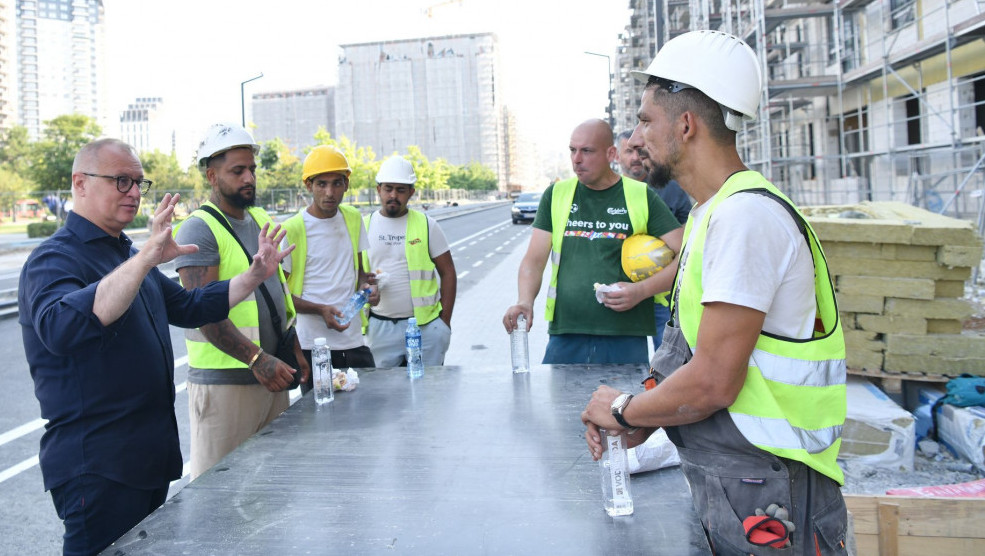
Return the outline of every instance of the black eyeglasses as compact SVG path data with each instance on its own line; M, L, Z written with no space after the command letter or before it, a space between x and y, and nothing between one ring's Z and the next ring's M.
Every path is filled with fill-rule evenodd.
M142 195L148 192L153 182L151 180L143 179L136 180L127 175L111 176L82 172L83 176L98 177L115 180L117 189L120 193L127 194L135 184L139 186L138 190Z

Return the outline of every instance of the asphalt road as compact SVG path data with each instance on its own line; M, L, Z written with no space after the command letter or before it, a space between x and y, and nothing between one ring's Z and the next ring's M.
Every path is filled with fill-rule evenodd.
M20 328L15 318L0 320L0 359L7 362L0 367L0 406L4 407L0 415L0 555L55 555L61 553L62 524L56 515L48 493L44 492L37 456L43 425L23 349ZM500 204L491 208L457 216L440 217L440 224L450 243L458 276L458 299L471 294L469 290L516 249L525 249L528 225L511 225L509 205ZM175 354L176 411L183 452L187 464L188 452L188 429L187 396L184 383L187 371L185 346L181 329L172 328L171 336ZM16 286L17 268L0 268L0 289ZM518 232L524 235L503 250L501 238L506 235L515 236ZM189 481L187 475L172 485L172 494ZM490 330L489 334L501 334L502 330Z

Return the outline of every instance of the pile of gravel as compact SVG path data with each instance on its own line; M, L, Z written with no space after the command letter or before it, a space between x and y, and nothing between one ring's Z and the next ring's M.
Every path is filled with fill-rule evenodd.
M894 471L850 461L840 461L845 474L845 484L842 488L843 494L885 494L887 490L898 488L911 488L936 485L956 484L982 479L983 475L975 469L973 465L963 458L954 456L946 449L931 441L924 441L927 451L920 449L915 451L913 471Z

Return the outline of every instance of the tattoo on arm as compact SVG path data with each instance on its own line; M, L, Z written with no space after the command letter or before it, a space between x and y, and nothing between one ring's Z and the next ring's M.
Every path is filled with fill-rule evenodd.
M215 346L228 355L244 362L249 361L253 354L255 346L249 339L245 337L229 319L206 325L199 327L204 336ZM258 366L261 361L266 361L271 359L263 355L254 368Z
M207 284L206 277L208 271L208 267L184 267L180 273L183 285L188 289L193 289L201 287Z
M253 368L253 372L257 377L267 381L275 379L277 367L275 358L270 356L265 352L255 364Z

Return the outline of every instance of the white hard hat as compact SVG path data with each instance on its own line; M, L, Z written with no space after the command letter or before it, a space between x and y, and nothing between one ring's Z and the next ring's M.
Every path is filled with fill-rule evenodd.
M761 68L752 49L740 39L730 34L718 31L700 30L682 34L668 41L658 52L646 70L630 72L640 81L648 81L651 76L674 82L678 90L689 87L697 89L721 105L742 115L741 119L730 112L725 114L726 125L734 131L740 131L742 118L748 121L756 120L762 89Z
M395 155L385 160L381 165L376 177L376 182L379 184L388 183L414 185L417 180L415 172L412 164L401 156Z
M204 173L206 169L209 159L235 148L250 147L255 155L259 154L260 148L249 131L236 124L219 123L213 125L209 128L199 146L197 155L199 170Z

